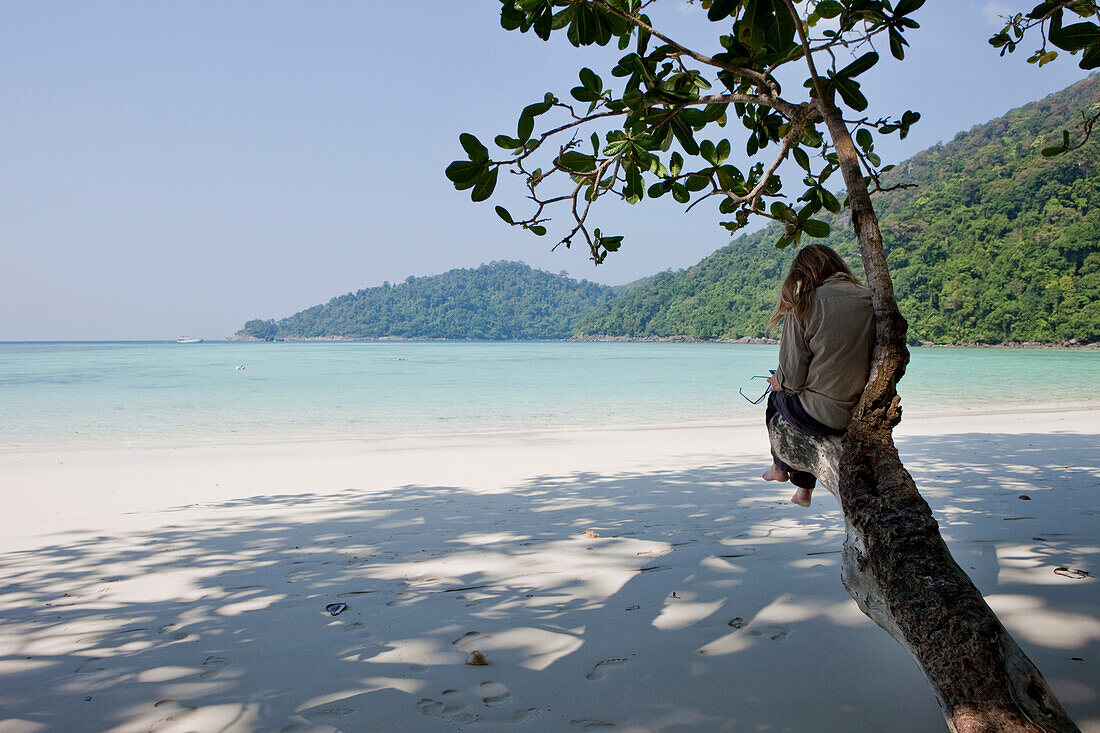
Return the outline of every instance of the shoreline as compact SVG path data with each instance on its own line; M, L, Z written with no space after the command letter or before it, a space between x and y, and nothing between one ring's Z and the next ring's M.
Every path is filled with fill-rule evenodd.
M68 451L187 449L216 448L239 448L329 444L383 447L387 445L415 442L478 441L512 437L525 441L553 440L565 435L577 434L586 436L643 434L661 432L731 430L761 427L764 413L761 407L759 418L730 421L708 421L673 423L639 423L572 425L537 427L460 430L355 435L341 434L287 435L214 435L205 439L186 438L134 438L94 441L55 441L0 444L0 457L11 454ZM903 418L894 434L905 435L910 427L919 431L921 425L932 421L1026 414L1042 415L1096 412L1096 424L1100 429L1100 404L1046 402L1042 403L1004 404L977 407L914 409L902 404Z
M767 337L703 338L682 335L664 336L624 336L579 334L565 338L523 339L458 339L427 337L393 337L357 338L336 336L318 337L292 337L268 340L251 337L229 337L221 341L215 340L206 343L422 343L554 343L558 342L581 343L663 343L778 345L779 339ZM986 343L969 341L942 343L927 341L917 341L907 344L911 348L974 348L1100 350L1100 340L1084 343L1072 340L1063 342L1043 342L1039 341ZM0 342L5 343L36 343L32 342ZM40 342L45 343L66 343L62 342Z

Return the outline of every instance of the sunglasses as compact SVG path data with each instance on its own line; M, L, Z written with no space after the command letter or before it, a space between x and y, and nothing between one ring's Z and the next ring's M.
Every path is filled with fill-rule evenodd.
M750 403L755 405L759 404L767 398L771 391L771 383L769 382L764 391L760 396L754 399L746 394L743 389L739 388L740 395ZM775 374L774 370L768 375L755 375L750 378L753 379L762 379L766 380L770 379L770 376Z

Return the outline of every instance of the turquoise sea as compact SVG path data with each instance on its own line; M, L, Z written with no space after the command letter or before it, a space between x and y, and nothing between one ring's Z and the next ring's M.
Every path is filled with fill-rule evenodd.
M761 419L763 405L750 405L737 391L760 395L764 382L750 379L774 367L778 347L726 344L518 342L196 343L0 343L0 449L63 445L142 445L328 438L379 438L410 435L666 426L750 424ZM1100 350L916 348L900 390L907 416L1009 410L1031 407L1100 405Z

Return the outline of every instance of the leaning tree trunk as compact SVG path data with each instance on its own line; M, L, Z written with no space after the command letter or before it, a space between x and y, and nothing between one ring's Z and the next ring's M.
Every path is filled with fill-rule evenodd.
M876 313L876 341L870 379L843 438L810 438L795 431L778 416L768 427L775 452L793 467L814 473L837 498L846 522L842 582L861 609L909 651L934 689L950 730L960 733L995 731L1078 731L1040 673L996 617L968 576L952 558L929 508L900 459L891 435L902 414L895 386L907 367L906 324L897 307L883 251L880 231L850 134L836 107L823 102L825 122L833 139L850 199L853 223Z

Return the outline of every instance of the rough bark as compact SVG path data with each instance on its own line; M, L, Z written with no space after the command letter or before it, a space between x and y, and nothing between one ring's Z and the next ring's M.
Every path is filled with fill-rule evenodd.
M815 438L798 433L777 413L768 425L773 450L791 466L818 475L820 485L835 495L843 510L846 526L841 580L862 611L892 636L910 653L930 683L952 731L1078 731L1038 671L990 609L973 583L952 557L940 535L937 524L889 439L871 442L862 434L853 439L852 428L844 438Z
M842 581L861 609L909 651L934 690L950 730L962 733L997 731L1078 731L1037 669L1004 628L967 575L952 558L930 510L898 456L891 434L902 414L895 387L907 366L906 322L897 309L877 221L852 139L837 109L827 102L821 104L849 194L852 216L876 315L876 342L870 379L847 432L842 438L810 438L794 431L778 414L768 426L774 450L789 465L815 474L840 503L846 525Z

